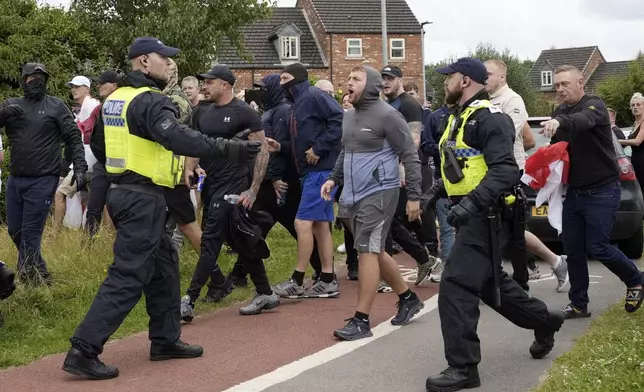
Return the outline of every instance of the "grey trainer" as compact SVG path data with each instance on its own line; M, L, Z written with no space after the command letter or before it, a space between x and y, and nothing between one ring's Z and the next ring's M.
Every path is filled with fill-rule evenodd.
M535 269L531 269L528 267L529 276L529 280L537 280L541 278L541 275L538 266L535 266Z
M417 264L417 275L415 283L415 287L421 285L424 280L427 279L430 274L438 270L442 263L441 259L430 255L429 258L429 262L422 264Z
M274 293L270 294L257 294L257 292L255 296L248 305L239 309L239 313L242 315L253 315L260 314L264 310L268 310L276 308L280 303L279 296Z
M181 320L182 320L186 322L192 322L194 317L194 304L191 304L190 298L187 294L181 299L180 310Z
M393 290L384 280L380 280L379 285L379 286L377 289L377 293L386 293L393 292Z
M296 281L292 277L288 280L280 283L272 288L273 292L280 297L285 298L289 298L293 299L302 297L304 293L304 286L298 285Z
M556 291L561 293L562 292L566 292L570 289L570 285L567 262L565 256L559 256L559 261L556 266L552 268L553 273L556 277L558 282L556 287Z
M437 268L433 269L431 274L430 275L430 282L436 283L440 283L442 275L443 272L445 267L445 263L440 259L440 265L437 266Z
M337 297L339 294L339 285L336 279L330 283L326 283L321 280L319 280L303 293L302 297L307 298L328 298Z

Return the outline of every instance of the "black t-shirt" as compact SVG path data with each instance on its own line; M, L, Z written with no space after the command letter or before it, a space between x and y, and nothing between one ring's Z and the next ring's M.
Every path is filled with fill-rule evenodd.
M403 92L395 99L390 102L390 105L400 112L408 123L414 122L418 122L422 123L423 117L423 109L416 99L415 99L407 93Z
M206 104L200 104L193 113L192 122L192 127L210 137L215 138L233 139L235 135L249 128L252 133L263 130L259 114L246 103L236 98L229 103L220 107L212 103ZM212 197L221 198L227 194L239 194L249 188L252 178L252 163L241 163L224 158L200 158L200 166L208 173L204 185Z

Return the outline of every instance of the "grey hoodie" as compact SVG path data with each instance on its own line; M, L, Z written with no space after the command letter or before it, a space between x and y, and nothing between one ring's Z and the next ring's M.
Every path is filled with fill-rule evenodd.
M400 158L404 166L407 184L407 196L410 201L418 201L421 197L421 164L407 123L401 113L379 98L382 87L382 78L378 70L365 66L367 77L365 89L353 109L348 110L343 116L342 136L343 148L329 178L339 185L345 184L339 201L342 205L351 206L357 203L365 197L377 192L400 187L400 179L398 164Z

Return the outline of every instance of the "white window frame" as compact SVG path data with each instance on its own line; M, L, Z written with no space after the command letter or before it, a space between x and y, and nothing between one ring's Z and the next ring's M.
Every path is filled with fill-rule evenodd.
M406 54L405 39L403 38L390 38L389 43L389 58L393 60L403 60L406 58ZM393 54L394 50L402 50L402 56L394 56ZM402 47L398 47L394 48L393 42L398 42L402 43Z
M547 70L543 70L545 71L541 71L541 85L544 87L548 87L553 85L552 72L553 71Z
M299 59L299 54L300 48L299 41L299 37L293 36L288 36L284 37L280 37L280 49L281 59L288 60L295 60ZM288 45L288 49L291 53L286 53L287 44ZM295 49L295 53L293 55L293 44Z
M363 53L362 38L347 38L346 43L347 50L346 51L346 56L350 58L361 58L363 57ZM359 49L359 53L358 54L352 53L350 53L350 49ZM360 45L356 46L357 45L351 45L351 43L357 43Z

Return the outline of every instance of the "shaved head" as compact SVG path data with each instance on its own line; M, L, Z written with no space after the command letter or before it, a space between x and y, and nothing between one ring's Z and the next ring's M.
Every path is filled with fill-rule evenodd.
M560 102L569 105L574 105L582 98L585 93L584 90L584 78L582 72L576 67L569 65L566 65L555 68L554 86L557 92L557 97Z
M323 79L316 81L315 87L331 95L335 94L334 93L334 86L329 80Z

